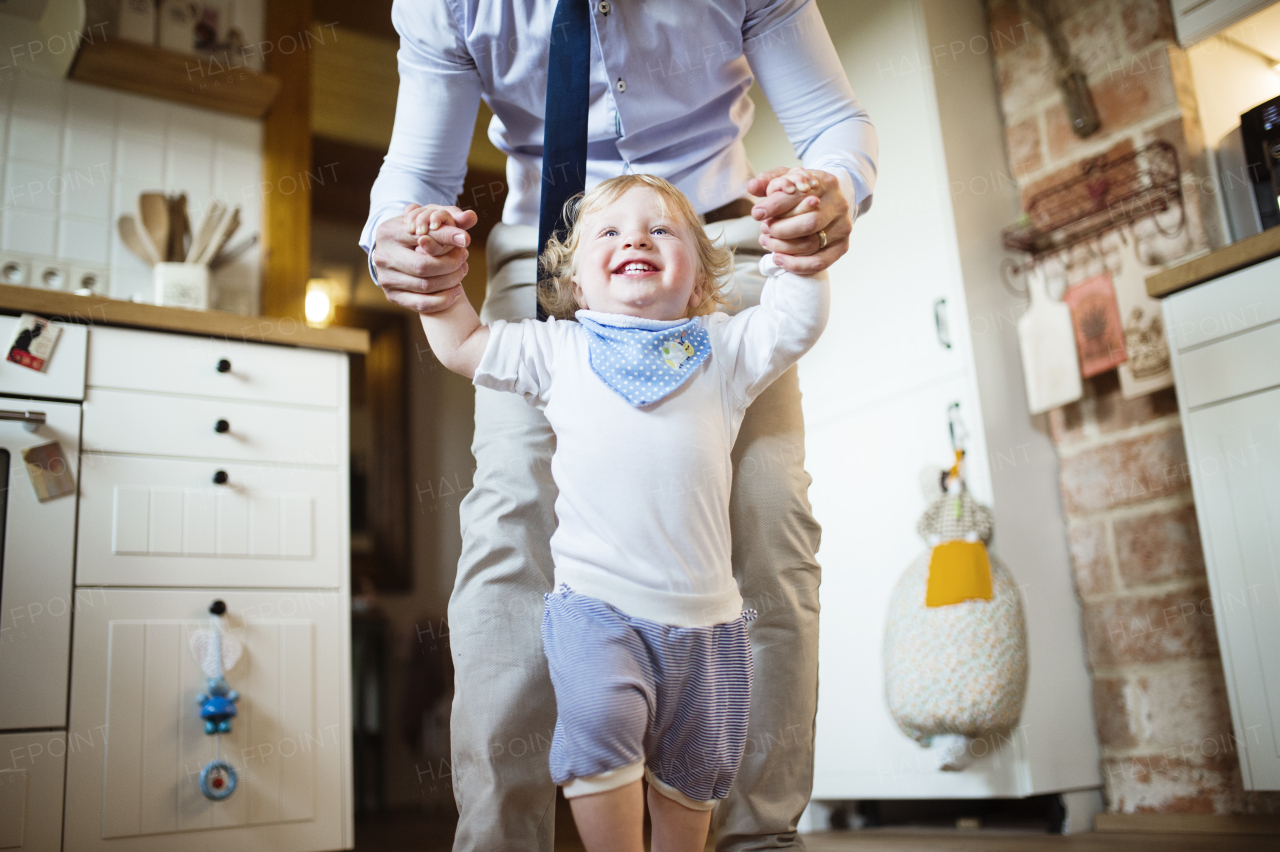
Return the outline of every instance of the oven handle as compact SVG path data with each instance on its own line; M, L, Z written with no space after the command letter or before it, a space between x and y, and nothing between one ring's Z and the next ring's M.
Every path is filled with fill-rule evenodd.
M46 424L46 416L45 412L4 410L0 409L0 421L12 421L21 422L27 431L34 432L42 425Z

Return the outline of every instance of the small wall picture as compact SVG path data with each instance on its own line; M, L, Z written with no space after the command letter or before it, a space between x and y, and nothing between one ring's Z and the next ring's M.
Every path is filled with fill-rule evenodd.
M120 39L153 46L156 42L156 6L153 0L122 0L117 23L117 34Z
M164 48L185 53L206 53L228 47L235 10L233 0L204 0L200 3L187 0L163 0L159 14L159 45Z

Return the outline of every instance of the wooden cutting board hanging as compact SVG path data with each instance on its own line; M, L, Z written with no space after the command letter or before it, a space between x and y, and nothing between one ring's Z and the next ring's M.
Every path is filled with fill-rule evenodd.
M1119 268L1113 271L1115 293L1121 319L1128 359L1117 368L1123 398L1132 399L1172 386L1174 381L1160 302L1147 294L1144 278L1160 269L1144 264L1139 255L1137 239L1133 233L1120 232L1109 237L1118 246Z
M1083 391L1071 314L1067 306L1050 298L1047 291L1047 281L1042 267L1032 267L1028 274L1028 288L1032 304L1017 324L1029 410L1033 415L1079 400Z
M1124 337L1110 271L1105 271L1068 288L1063 297L1072 315L1082 377L1089 378L1115 368L1127 359Z

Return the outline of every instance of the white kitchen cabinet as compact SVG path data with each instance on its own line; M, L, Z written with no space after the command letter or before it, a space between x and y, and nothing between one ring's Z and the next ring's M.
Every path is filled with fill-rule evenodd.
M185 850L215 844L305 852L352 846L350 705L347 355L340 353L117 328L93 328L89 340L76 562L77 591L91 594L92 605L78 608L72 657L69 731L106 727L111 736L96 746L68 753L65 849ZM210 626L209 607L216 598L227 605L220 623L244 646L244 657L226 676L241 696L230 735L206 736L195 699L207 686L190 649L191 633ZM213 802L198 791L199 770L217 756L227 760L237 771L238 785L227 799Z
M336 588L346 584L349 545L346 469L348 417L346 399L347 359L344 353L294 350L285 347L116 329L93 329L84 412L84 452L79 517L77 584L94 586ZM144 363L163 363L159 369L145 369Z
M45 730L0 734L0 850L20 850L24 852L57 852L61 847L61 823L65 764L68 742L66 732Z
M0 849L185 851L218 847L315 852L354 846L351 746L348 431L348 351L367 351L367 337L347 328L285 335L283 321L244 317L243 337L276 337L275 345L226 338L226 315L105 301L91 305L92 324L67 323L45 373L0 363L0 445L7 487L0 495L3 584L0 601ZM210 627L215 598L228 607L220 622L246 649L226 678L241 695L230 734L207 736L195 698L208 687L189 647L193 631ZM57 439L75 474L77 492L40 503L27 481L20 453L25 447ZM216 803L198 792L199 770L218 755L237 770L238 787ZM87 303L77 296L41 293L38 310L79 318ZM27 290L0 286L0 312L32 309ZM0 316L0 339L11 336L17 317ZM139 327L153 322L182 334Z
M1196 508L1244 785L1247 790L1280 790L1280 653L1280 512L1280 323L1280 294L1275 285L1280 266L1278 257L1167 297L1163 303Z
M243 591L211 588L196 590L103 590L77 616L69 729L73 732L110 731L67 753L66 850L130 849L137 852L218 847L284 850L329 850L350 846L349 803L343 779L351 773L347 688L347 627L350 611L344 594L308 591ZM206 736L195 696L206 691L205 678L190 650L190 633L210 626L209 606L215 598L225 602L224 628L243 643L244 656L225 678L241 695L230 735ZM229 761L238 773L238 786L229 799L214 803L197 789L200 769L217 755Z
M1275 0L1171 0L1175 29L1180 45L1187 47L1212 36L1275 2Z
M1057 456L1044 419L1028 416L1015 325L1027 302L1002 285L1000 231L1018 216L1017 186L1006 161L984 6L980 0L914 0L896 3L855 0L828 26L854 88L875 124L880 140L880 171L873 208L854 227L848 255L831 269L832 311L826 334L800 364L806 423L806 468L812 473L811 499L823 532L818 559L822 565L819 696L814 800L1011 797L1099 788L1099 756L1084 649L1060 502ZM975 763L961 772L939 772L930 754L896 728L885 705L882 640L890 593L904 569L927 547L914 530L926 503L919 483L922 469L950 466L948 411L954 402L968 434L966 468L968 488L996 514L993 547L1021 587L1028 632L1030 671L1026 703L1018 729L974 746ZM935 326L935 303L941 298L944 328Z

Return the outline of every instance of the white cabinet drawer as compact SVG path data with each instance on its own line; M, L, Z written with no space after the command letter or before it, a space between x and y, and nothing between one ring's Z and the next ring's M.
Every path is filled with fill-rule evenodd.
M182 852L217 848L303 852L351 848L351 801L345 785L351 769L347 683L349 666L348 607L345 594L306 592L254 592L201 588L197 590L101 590L93 604L78 611L71 677L70 730L84 739L68 749L64 848L70 852L111 849L133 852ZM211 628L210 603L217 598L227 604L221 626L243 645L242 658L224 674L229 685L241 694L229 734L206 736L196 700L207 683L189 647L193 632ZM237 772L236 790L218 803L204 797L197 786L201 768L220 754Z
M349 546L347 491L339 470L84 453L82 459L76 578L78 585L187 587L196 586L257 587L338 587ZM225 476L225 484L214 484L219 472Z
M1179 394L1185 398L1185 405L1189 409L1263 390L1280 385L1280 323L1276 323L1179 354L1180 377Z
M1162 300L1170 345L1174 351L1179 351L1280 320L1280 256L1248 267L1174 294Z
M344 390L340 383L340 364L345 354L201 337L113 328L92 328L87 379L89 386L238 399L276 403L336 407Z
M58 852L61 848L61 823L67 735L62 731L32 731L20 733L0 735L0 849L24 852Z
M88 392L84 406L84 441L87 450L165 456L335 466L339 463L339 428L337 411L195 397L184 397L94 388Z
M61 333L44 371L40 372L9 362L0 353L0 394L31 397L44 397L56 399L80 400L84 398L88 330L85 326L60 323ZM7 346L13 335L20 319L15 316L0 316L0 345ZM0 400L0 408L13 407Z

